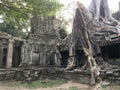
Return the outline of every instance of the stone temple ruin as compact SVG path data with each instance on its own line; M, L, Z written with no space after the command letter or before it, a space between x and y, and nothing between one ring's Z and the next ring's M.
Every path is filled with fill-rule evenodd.
M4 33L0 32L0 56L1 54L0 59L0 67L3 68L13 68L11 67L15 68L18 67L19 63L20 65L21 59L21 48L25 40L24 39L20 39L15 37L12 37L11 35Z
M55 17L42 18L38 17L34 17L31 21L31 25L32 25L31 31L28 36L27 39L22 39L14 37L5 33L0 33L0 68L1 66L0 73L0 80L7 80L12 79L29 81L40 78L50 77L55 78L55 76L63 78L71 78L74 73L79 76L84 73L78 68L80 68L85 64L86 60L86 58L83 49L76 44L76 48L74 53L76 65L73 67L77 67L80 71L77 70L72 73L65 70L63 69L67 67L72 54L71 51L73 49L71 46L73 42L72 41L72 34L68 35L65 34L64 30L62 30L59 26L60 20L59 22L57 19L56 21ZM119 65L120 63L120 36L118 35L114 35L108 32L106 34L102 35L97 35L96 40L97 43L100 48L102 57L105 61L113 65ZM105 78L104 75L110 75L115 77L116 80L120 74L120 70L118 66L117 68L111 69L104 69L100 71L103 75L103 78ZM89 73L87 72L83 72L87 74ZM114 17L117 19L119 18ZM59 30L58 28L55 27L59 27ZM112 15L115 16L115 15L116 14ZM57 25L58 25L58 26L54 26Z

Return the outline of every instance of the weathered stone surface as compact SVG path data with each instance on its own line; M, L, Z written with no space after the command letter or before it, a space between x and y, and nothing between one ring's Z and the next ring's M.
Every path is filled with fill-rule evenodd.
M7 57L6 68L11 68L12 67L12 63L13 51L13 45L14 41L11 37L9 40L8 48Z
M0 70L0 81L11 80L23 81L28 83L32 83L30 82L41 79L53 79L51 80L59 79L68 80L81 81L82 78L86 78L86 81L85 79L84 83L88 83L90 82L89 77L90 79L90 72L81 70L79 69L74 70L70 71L63 71L65 70L61 68L49 67L39 67L41 68L33 67L35 68L30 68L26 69L22 68L16 69L6 69ZM111 74L106 74L106 73L108 70L101 71L101 75L99 75L103 78L101 79L107 80L111 82L112 81L117 82L115 81L119 82L118 81L120 82L120 69L113 69L113 74L109 75Z

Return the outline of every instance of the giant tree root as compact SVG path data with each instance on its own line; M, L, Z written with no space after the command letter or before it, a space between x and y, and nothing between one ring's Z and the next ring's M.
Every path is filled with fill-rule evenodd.
M74 68L76 65L76 61L74 56L70 56L68 60L68 64L66 68L64 69L66 70L70 70L74 69Z
M86 66L90 69L91 75L91 83L89 84L93 85L97 82L99 82L97 81L101 78L99 77L100 75L100 69L95 60L93 57L93 56L90 49L83 48L83 50L87 58L87 60L88 66Z
M78 7L75 13L75 18L73 24L73 37L74 37L73 41L75 42L76 39L80 39L81 42L80 43L87 58L87 63L83 68L87 67L89 70L91 74L91 83L89 84L93 85L97 82L100 77L99 78L100 73L100 69L106 67L110 66L107 62L106 64L102 58L96 58L96 61L95 58L93 56L94 43L96 42L91 43L93 42L90 41L95 41L90 38L95 36L92 34L95 34L104 28L105 28L105 30L111 29L110 27L114 28L112 27L114 26L105 25L107 24L102 24L98 22L98 23L93 22L93 24L88 25L91 20L92 22L93 17L92 19L91 15L82 4L78 2L78 4L77 2ZM66 70L73 69L75 66L75 59L74 57L70 57L69 60L68 65L66 69ZM76 38L78 37L74 36L78 34L81 37ZM94 27L96 23L96 25L98 26ZM113 33L115 31L113 30L112 30ZM74 47L72 48L75 48L75 44ZM111 33L111 30L109 30L110 31ZM97 54L96 51L95 53ZM98 6L97 8L99 8ZM101 28L100 26L101 24ZM92 33L91 31L92 29ZM99 63L99 67L98 65Z

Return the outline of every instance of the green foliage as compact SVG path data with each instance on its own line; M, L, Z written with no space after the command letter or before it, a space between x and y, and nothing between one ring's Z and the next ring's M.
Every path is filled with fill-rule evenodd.
M60 9L63 5L58 2L58 0L24 0L28 3L29 7L33 8L32 15L35 16L44 16L42 17L47 16L53 16L57 13L56 12L60 10Z
M26 35L26 33L21 30L17 30L19 29L12 24L13 23L3 22L5 23L0 23L0 31L4 32L8 32L6 33L13 35L15 37L25 37Z
M15 32L21 32L24 30L22 29L26 29L26 31L28 31L28 27L30 27L30 23L31 25L30 21L33 16L39 16L44 17L49 16L53 16L57 13L56 12L60 10L60 9L63 5L58 2L58 0L0 0L0 15L4 16L3 17L4 22L3 23L7 25L8 25L8 26L2 25L6 27L2 27L2 29L1 30L6 32L7 31L8 33ZM9 25L13 26L15 29L12 29L17 31L11 31L5 30L6 28L8 29ZM15 28L16 26L17 28ZM10 28L9 30L11 30Z
M2 0L0 4L0 15L2 15L5 22L13 24L13 25L18 27L18 28L22 30L24 28L25 28L26 25L28 25L27 20L31 19L30 18L32 9L28 7L26 7L25 3L21 0Z

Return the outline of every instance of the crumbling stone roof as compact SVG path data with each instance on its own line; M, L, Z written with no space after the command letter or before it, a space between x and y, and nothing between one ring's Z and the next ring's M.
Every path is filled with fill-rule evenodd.
M13 39L17 41L24 42L25 40L25 39L14 37L11 35L4 32L0 32L0 39Z
M113 12L112 16L119 21L120 21L120 11L118 11L114 13Z

